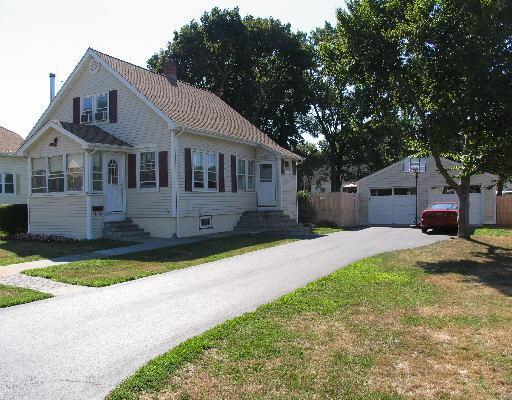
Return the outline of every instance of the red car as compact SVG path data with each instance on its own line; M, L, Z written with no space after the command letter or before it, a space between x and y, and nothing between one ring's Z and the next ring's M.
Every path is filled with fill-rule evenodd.
M427 233L428 229L457 229L458 223L458 207L457 203L451 202L435 202L427 209L422 212L421 221L421 229L423 233Z

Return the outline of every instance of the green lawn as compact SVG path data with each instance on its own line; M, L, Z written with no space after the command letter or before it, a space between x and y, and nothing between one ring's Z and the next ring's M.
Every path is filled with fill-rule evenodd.
M312 234L321 235L326 235L332 233L339 232L345 230L342 228L322 227L316 227L312 229Z
M492 227L485 227L481 228L477 228L474 233L474 235L480 236L484 235L485 236L512 236L512 228Z
M111 393L109 399L353 399L506 399L512 392L512 353L510 342L512 335L511 297L512 293L512 236L476 236L471 240L452 239L422 248L385 254L357 262L257 310L222 324L178 346L150 362Z
M104 239L84 241L77 243L61 243L13 240L9 240L3 239L0 235L0 266L56 257L80 254L117 247L127 246L132 243Z
M34 290L28 289L7 285L0 285L0 308L2 308L44 299L52 297L52 295L45 293L39 292Z
M110 258L81 261L63 265L24 271L27 275L43 277L66 283L89 286L106 286L173 270L180 269L204 263L218 260L298 240L292 238L274 237L270 235L240 235L206 240L193 243Z

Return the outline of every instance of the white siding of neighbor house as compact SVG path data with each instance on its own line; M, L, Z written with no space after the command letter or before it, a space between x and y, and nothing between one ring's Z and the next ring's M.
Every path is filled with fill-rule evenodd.
M369 224L369 212L368 208L369 188L415 187L415 179L413 175L403 172L403 160L393 165L380 171L367 179L357 182L360 204L360 224L365 225ZM427 158L426 172L419 175L418 184L418 219L421 215L421 212L429 206L429 188L439 186L447 186L446 180L437 170L433 157ZM477 184L482 186L483 204L483 220L484 224L495 224L495 209L496 205L495 192L495 188L485 189L493 184L493 178L487 174L471 176L471 184ZM445 166L452 166L457 163L446 161Z
M0 155L0 174L5 173L14 174L15 178L15 194L10 194L0 193L0 205L11 204L27 204L27 188L28 184L27 177L27 158L10 155Z
M111 90L117 90L117 123L99 122L96 125L128 143L134 147L133 152L151 150L168 151L168 165L170 170L171 162L171 136L167 123L154 111L131 91L118 79L112 73L102 66L97 73L91 74L88 69L88 61L83 67L73 85L70 85L56 108L51 114L50 119L61 120L71 122L73 110L73 98L90 95L105 93ZM127 189L127 216L134 218L168 217L171 212L171 174L169 170L168 177L168 187L163 187L156 191L140 191L136 189ZM127 170L125 166L125 183L127 183Z
M30 232L57 235L83 239L87 239L87 223L86 196L81 194L67 195L58 194L54 195L38 197L29 197L29 204Z

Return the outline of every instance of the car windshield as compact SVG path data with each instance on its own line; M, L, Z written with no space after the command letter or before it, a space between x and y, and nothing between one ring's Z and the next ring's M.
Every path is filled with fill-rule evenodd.
M435 210L452 210L457 209L457 205L453 203L436 203L432 205L431 205L430 209Z

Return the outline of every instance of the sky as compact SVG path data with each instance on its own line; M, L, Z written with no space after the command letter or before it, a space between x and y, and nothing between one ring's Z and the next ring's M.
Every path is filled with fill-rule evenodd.
M61 86L89 47L144 67L148 58L171 41L173 32L193 19L198 20L202 14L215 6L223 8L239 7L241 14L262 17L273 17L291 24L293 30L309 32L327 21L334 22L336 9L343 5L343 0L241 0L237 1L219 0L215 1L193 0L184 1L168 0L147 0L134 2L129 0L95 0L81 1L59 0L36 1L20 0L0 0L0 86L2 95L0 99L0 125L18 133L23 137L27 135L49 103L49 72L57 73L57 89Z

